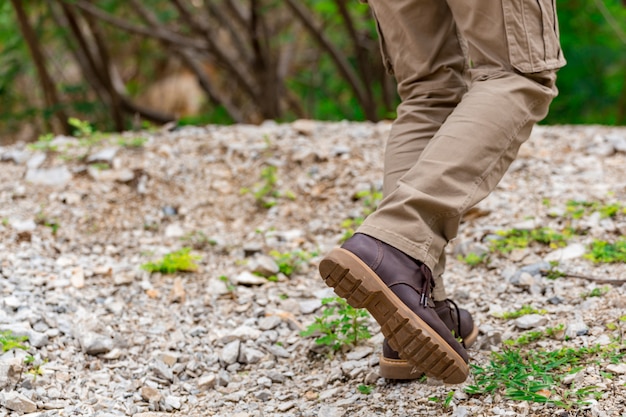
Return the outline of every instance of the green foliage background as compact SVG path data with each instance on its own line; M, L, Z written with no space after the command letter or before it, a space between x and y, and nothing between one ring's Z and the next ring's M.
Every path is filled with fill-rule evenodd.
M557 0L562 44L568 65L559 72L558 83L560 94L553 104L544 124L595 124L626 125L626 5L620 0ZM48 120L53 112L37 104L38 79L9 0L0 0L0 144L4 135L8 135L36 119ZM331 60L323 51L314 51L315 43L308 41L306 58L302 58L296 72L286 79L287 88L301 99L307 117L325 120L363 120L365 116L347 83L338 73ZM133 37L107 29L113 55L120 48L131 45L139 56L134 70L142 76L128 81L126 88L132 94L139 94L145 82L153 75L154 62L167 59L167 55L154 40ZM104 131L112 129L104 104L90 93L87 83L73 84L57 80L59 90L64 97L69 115L93 122L98 130ZM334 0L302 0L318 20L324 23L321 28L337 47L346 53L352 65L356 66L352 47ZM44 23L51 18L45 2L24 2L38 36L48 55L54 56L68 32ZM356 28L372 42L376 42L376 29L366 5L355 0L348 2ZM194 123L229 123L233 121L218 107L204 109L202 114L181 122ZM166 7L166 1L152 0L147 2L163 23L175 22L177 15ZM94 1L99 8L115 14L123 12L124 3L117 0ZM278 32L272 42L278 47L297 41L293 32ZM378 111L379 118L392 118L397 97L394 102L381 105ZM274 13L285 5L281 2L266 0L267 13ZM381 82L372 86L377 97L381 97ZM25 75L29 78L28 86L15 81ZM287 112L281 121L293 120L297 116Z
M543 123L550 124L595 124L622 125L626 124L626 5L618 0L559 0L557 3L561 35L561 42L568 64L559 73L557 82L560 93L551 106L551 112ZM602 4L606 7L611 23L601 11Z

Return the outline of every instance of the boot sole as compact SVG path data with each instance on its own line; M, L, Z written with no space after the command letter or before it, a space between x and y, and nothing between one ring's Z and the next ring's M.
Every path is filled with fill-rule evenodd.
M379 358L379 373L382 378L393 380L413 380L422 378L425 374L419 371L418 369L411 365L405 360L399 359L390 359L385 357L381 354Z
M423 372L419 372L416 368L407 361L402 359L390 359L381 354L379 358L379 373L382 378L393 380L411 380L420 379L424 374ZM464 340L465 346L468 348L473 345L478 335L479 330L475 325L472 331Z
M445 383L456 384L464 382L469 374L469 367L460 355L434 330L416 314L408 308L360 258L345 249L338 248L333 250L320 262L319 271L326 284L334 289L335 293L346 300L353 308L366 308L378 323L391 348L398 352L400 357L416 368L416 372L422 372L431 377L443 380Z

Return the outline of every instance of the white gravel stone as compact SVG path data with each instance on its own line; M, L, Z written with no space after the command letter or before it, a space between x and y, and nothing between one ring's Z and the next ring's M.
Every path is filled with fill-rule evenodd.
M97 355L101 354L106 353L112 350L114 346L114 342L111 337L90 331L86 331L78 335L80 344L84 352L90 355Z
M87 162L92 163L98 162L111 163L119 150L119 147L108 147L110 148L105 148L94 153L88 156Z
M37 405L29 398L19 393L12 391L2 393L2 397L0 399L0 403L9 410L17 412L21 414L28 413L32 413L36 411Z
M621 362L623 363L615 364L610 364L606 366L607 370L616 374L620 374L621 375L626 374L626 363Z
M564 248L555 250L544 257L544 260L548 262L557 261L563 261L575 259L582 257L586 253L587 249L585 245L579 244L571 244Z
M345 410L335 406L321 406L318 412L318 417L341 417L345 415Z
M282 318L276 315L270 315L259 320L258 326L259 328L260 329L265 331L274 329L279 326L282 322Z
M254 273L257 273L267 277L278 274L279 270L279 267L275 260L272 257L264 255L259 255L254 259L254 263L250 265Z
M185 235L185 231L181 225L174 223L169 225L168 225L165 230L165 236L169 238L179 238L184 236Z
M310 314L314 312L319 309L322 305L322 303L320 299L312 299L310 300L304 300L300 302L300 312L304 314Z
M10 219L9 223L13 229L19 232L32 231L36 230L37 226L34 220L32 219Z
M197 385L199 389L204 390L214 388L216 384L217 380L217 378L215 374L211 374L203 376L197 380Z
M589 330L588 326L584 322L576 321L568 324L565 330L565 336L571 339L575 338L579 336L583 336L587 334Z
M26 174L26 181L35 184L61 188L68 184L72 178L72 175L67 167L63 166L59 167L44 169L29 169Z
M221 352L220 357L223 362L227 365L234 364L237 360L240 354L240 348L241 342L237 339L225 345Z
M248 271L244 271L234 277L234 283L238 285L253 286L265 285L268 281L267 279L261 276L256 275Z
M537 314L529 314L520 317L515 320L515 325L520 329L527 330L536 328L544 325L548 323L548 318L545 316Z
M260 362L266 355L266 353L257 349L249 347L242 347L238 358L238 362L244 364L256 364Z
M0 390L7 388L11 388L16 385L20 381L23 369L23 360L19 358L6 358L2 357L4 358L0 358Z

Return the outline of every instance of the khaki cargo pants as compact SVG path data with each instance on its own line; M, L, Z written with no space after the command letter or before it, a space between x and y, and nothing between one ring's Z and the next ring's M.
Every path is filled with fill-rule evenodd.
M378 210L368 217L358 231L380 239L425 263L436 277L433 297L437 300L445 299L446 295L441 276L445 267L445 245L456 236L462 214L487 196L497 185L516 156L520 146L529 136L533 125L546 116L550 102L556 96L555 71L566 63L559 44L555 0L368 0L378 26L384 63L396 78L401 101L397 117L392 127L385 154L383 199Z

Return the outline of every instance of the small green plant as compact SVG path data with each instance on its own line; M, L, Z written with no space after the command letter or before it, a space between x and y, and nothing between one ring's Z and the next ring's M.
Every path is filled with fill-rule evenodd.
M539 314L541 315L546 314L547 311L543 309L539 310L529 305L523 305L520 309L513 311L509 312L505 312L495 316L507 320L518 318L525 315L534 314Z
M512 339L504 340L502 344L509 346L521 346L530 344L530 343L541 339L545 337L545 333L540 330L535 331L531 331L523 333L520 337L516 339Z
M228 292L229 292L232 296L236 289L236 286L232 284L232 283L228 277L224 275L222 275L217 278L224 283Z
M147 141L147 139L143 137L135 137L131 138L119 138L117 142L118 145L127 148L140 148L144 146Z
M598 240L593 241L590 247L590 253L585 254L584 257L595 263L609 263L626 262L626 238L620 238L614 243L610 243L606 241Z
M565 328L565 325L561 323L554 327L547 327L545 331L545 333L548 337L553 338L559 338L563 336Z
M353 200L361 201L363 205L362 210L362 215L343 220L340 226L344 232L340 240L342 242L344 242L350 238L368 215L375 211L382 199L382 192L372 187L368 190L364 190L354 193Z
M24 360L24 362L27 367L27 373L33 376L33 380L36 380L38 376L43 375L43 371L42 366L49 362L47 359L41 361L36 361L35 357L31 355L27 355Z
M367 216L375 211L383 197L382 192L373 187L368 190L363 190L359 191L354 195L354 199L362 201L363 206L363 215Z
M546 270L542 270L541 272L547 279L554 280L562 277L567 276L567 274L558 269L559 263L558 261L551 261L550 264L550 268Z
M622 214L626 213L625 209L621 204L617 203L612 203L614 204L609 204L601 206L598 211L600 212L602 218L611 218L615 217L619 214L621 213Z
M512 229L504 231L497 231L496 234L499 238L490 240L490 247L491 251L506 254L516 249L523 249L529 247L534 242L540 243L548 246L552 248L564 247L574 231L567 229L561 233L557 232L550 228L545 227L541 227L529 230L523 229Z
M550 228L544 227L540 227L530 231L530 237L533 241L547 245L552 248L556 248L565 246L568 239L573 235L573 231L569 229L565 229L562 233L557 232Z
M316 256L316 252L311 254L300 250L282 253L276 250L272 250L269 254L273 257L277 264L281 273L288 277L297 272L301 266L303 264L309 261L312 257Z
M570 216L571 218L575 219L579 219L583 217L589 210L593 205L591 202L570 200L566 204L566 214Z
M492 352L489 363L485 366L471 365L474 380L474 384L467 386L464 390L471 395L491 394L499 391L504 397L512 400L545 403L549 403L568 409L587 405L590 397L599 398L603 393L594 386L587 386L574 389L572 386L563 383L563 378L569 374L575 373L585 368L586 364L604 360L617 355L621 359L624 355L619 346L614 344L604 347L563 348L553 351L534 350L524 351L518 349L506 348L501 352Z
M200 250L204 249L209 246L215 246L217 243L217 241L208 237L204 232L200 231L196 231L189 233L180 239L190 245L193 249Z
M527 345L533 342L549 337L554 338L558 336L563 333L565 327L562 323L557 326L553 327L549 327L544 330L533 330L526 332L522 334L516 339L512 339L504 340L503 344L507 346L522 346Z
M48 133L43 135L39 136L37 141L26 146L31 150L36 150L44 152L53 152L57 151L57 146L52 144L55 137L52 133Z
M2 331L0 334L0 345L3 353L4 353L12 349L20 349L25 350L28 348L22 343L28 340L28 336L18 336L14 335L11 331Z
M88 121L84 121L74 117L70 117L68 120L68 124L74 128L73 132L73 136L78 137L89 137L95 133L94 129Z
M58 221L54 219L49 217L44 210L43 206L35 217L35 224L42 225L48 227L51 229L53 235L57 235L56 234L60 226Z
M89 165L91 167L98 171L103 171L111 169L111 167L108 163L104 162L96 162L98 163L93 163Z
M341 227L344 231L344 232L340 241L344 242L350 238L354 234L356 230L364 221L364 217L358 216L360 217L346 219L341 223Z
M459 255L458 258L461 262L463 262L469 266L473 268L478 266L479 265L485 263L487 258L487 254L485 253L480 255L472 252L468 252L466 256Z
M84 121L73 117L68 118L68 123L72 128L72 135L78 139L78 146L82 148L90 148L105 139L106 135L96 131L88 121ZM59 151L59 148L53 144L55 138L53 134L48 133L40 136L36 142L29 145L29 149L46 152L50 151L55 152ZM61 157L64 159L73 159L77 158L77 155L71 155L65 152L71 147L76 146L76 143L68 143L63 146L64 153ZM78 156L78 158L85 158L88 152Z
M99 132L94 129L90 122L81 120L77 118L70 117L67 122L74 128L73 132L73 136L79 139L78 147L83 148L87 148L83 154L78 157L83 160L88 155L91 148L105 139L107 136Z
M283 193L277 188L278 178L277 171L277 167L273 165L266 165L261 169L261 173L260 175L261 181L255 184L252 189L244 188L240 190L241 194L245 194L252 192L256 202L261 207L266 208L270 208L276 205L280 197L286 197L294 200L295 196L291 192Z
M566 214L573 219L579 219L586 215L596 212L598 212L602 218L613 218L620 214L626 214L626 209L621 203L612 203L604 204L597 202L577 201L571 200L566 203Z
M367 395L371 394L373 391L373 390L372 386L368 385L361 384L357 386L357 390L362 394Z
M195 272L198 268L197 264L194 262L202 258L200 256L191 254L191 249L186 247L181 249L178 251L166 254L161 260L154 262L149 262L142 265L141 268L149 272L158 272L168 274L179 272Z
M580 294L582 298L585 299L592 297L601 297L608 293L611 289L607 286L603 286L605 287L597 287L592 289L591 291Z
M327 306L322 312L322 317L316 317L314 323L308 326L306 330L300 332L300 335L306 337L313 335L317 335L315 342L321 345L329 346L335 351L350 345L356 346L360 340L371 338L366 322L369 313L365 310L352 308L343 298L335 297L322 299L322 305Z
M440 398L436 396L429 397L428 400L432 402L438 403L442 403L443 407L448 408L452 402L453 399L455 394L455 393L454 389L453 391L449 391L444 398Z

